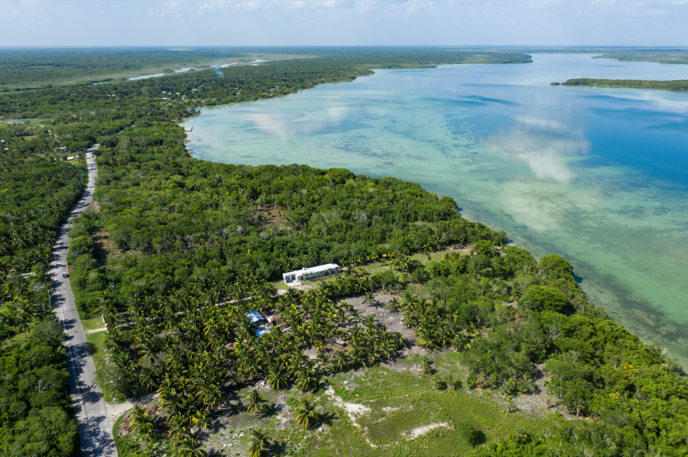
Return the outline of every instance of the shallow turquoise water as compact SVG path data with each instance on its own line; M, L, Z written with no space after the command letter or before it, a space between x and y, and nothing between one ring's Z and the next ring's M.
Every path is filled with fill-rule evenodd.
M539 255L555 252L572 261L591 300L605 308L611 316L647 341L669 346L671 354L688 366L688 113L688 94L657 91L552 87L548 83L578 77L634 79L688 79L688 67L591 59L589 55L536 54L531 65L463 65L424 70L382 71L350 83L325 85L284 98L203 110L203 115L186 123L195 127L189 136L195 157L224 163L275 164L304 163L320 168L342 167L373 176L391 176L419 182L428 189L454 197L466 216L506 230L515 243Z

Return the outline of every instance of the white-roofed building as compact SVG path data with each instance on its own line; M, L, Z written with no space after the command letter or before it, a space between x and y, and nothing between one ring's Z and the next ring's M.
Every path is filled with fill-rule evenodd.
M294 285L300 283L301 280L309 280L336 274L339 272L340 265L335 264L327 264L308 268L304 268L300 270L284 273L283 274L283 280L286 285Z

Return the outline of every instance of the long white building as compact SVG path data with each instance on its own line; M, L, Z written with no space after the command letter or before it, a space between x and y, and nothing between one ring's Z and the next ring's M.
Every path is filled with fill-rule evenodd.
M340 266L336 264L326 264L309 268L304 268L300 270L284 273L283 274L283 282L288 285L292 285L300 283L301 280L307 280L314 279L338 273Z

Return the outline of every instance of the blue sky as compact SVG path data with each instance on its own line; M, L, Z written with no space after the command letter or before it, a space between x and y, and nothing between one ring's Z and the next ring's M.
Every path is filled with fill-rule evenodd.
M22 0L0 0L0 46L105 46L234 45L238 46L343 45L535 45L561 46L582 45L615 46L688 46L688 0L457 0L453 1L403 0Z

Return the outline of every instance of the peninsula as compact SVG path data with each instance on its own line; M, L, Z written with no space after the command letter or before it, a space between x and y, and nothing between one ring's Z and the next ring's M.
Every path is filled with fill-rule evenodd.
M577 78L579 79L570 79L560 84L566 86L600 87L601 88L621 88L644 89L649 89L673 91L688 91L688 80L657 81L645 80L623 80L601 79ZM557 83L553 83L555 86Z

